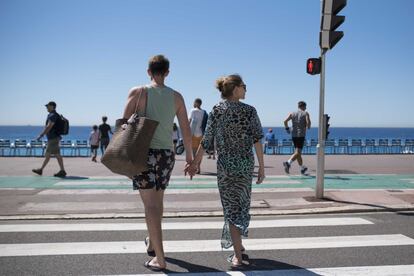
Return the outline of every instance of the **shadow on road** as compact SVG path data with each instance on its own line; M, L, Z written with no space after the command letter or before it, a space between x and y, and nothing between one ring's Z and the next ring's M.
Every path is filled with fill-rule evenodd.
M313 272L309 271L304 268L286 263L276 261L267 259L261 259L259 258L255 259L249 259L250 265L241 268L237 270L246 272L251 271L264 271L259 275L275 275L275 270L283 270L285 276L287 271L291 270L293 273L292 275L309 275L315 276L320 275ZM225 271L220 270L210 267L195 264L184 261L168 257L165 260L169 263L174 264L178 266L187 270L187 273L193 273L220 272L225 273ZM180 273L168 269L165 273ZM230 263L229 268L230 270Z
M166 261L169 263L174 264L180 267L185 269L189 272L220 272L222 271L211 267L204 266L191 263L181 260L176 259L174 258L166 257ZM168 270L165 272L170 273L174 273L174 271ZM180 272L175 272L178 273Z
M250 266L248 266L248 270L255 270L253 271L261 270L301 270L301 274L299 275L320 275L315 273L314 273L305 269L301 267L282 262L277 261L273 260L257 258L257 259L253 258L249 260L250 262ZM277 276L277 273L274 271L272 271L273 276L275 272ZM267 274L270 275L272 274Z

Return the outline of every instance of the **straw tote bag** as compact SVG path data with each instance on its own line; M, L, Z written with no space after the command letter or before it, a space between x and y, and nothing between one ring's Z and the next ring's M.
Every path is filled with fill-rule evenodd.
M150 144L156 129L159 123L146 117L148 93L144 87L137 101L134 114L128 119L118 119L116 122L115 132L102 158L101 162L114 173L124 175L131 178L136 175L148 169L147 164L148 155ZM145 111L144 116L140 116L137 110L142 94L144 94L145 102Z

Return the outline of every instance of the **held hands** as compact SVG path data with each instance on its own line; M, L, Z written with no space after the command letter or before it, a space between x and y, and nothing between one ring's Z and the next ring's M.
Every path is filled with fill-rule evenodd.
M261 184L265 178L264 166L259 166L258 174L258 178L257 179L256 184Z
M194 160L190 162L186 161L188 162L186 163L184 171L185 175L189 174L191 181L193 177L196 174L198 169L197 170L197 165L195 161Z

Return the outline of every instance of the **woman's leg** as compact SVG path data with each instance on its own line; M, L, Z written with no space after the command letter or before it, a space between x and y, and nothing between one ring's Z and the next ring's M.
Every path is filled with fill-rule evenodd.
M150 263L150 265L157 266L165 269L166 265L164 253L162 241L162 233L161 224L163 212L163 203L164 189L157 190L154 188L152 189L140 189L140 194L144 205L145 211L146 222L151 246L154 249L156 256Z
M242 263L242 247L243 249L241 235L239 230L237 227L230 223L229 228L230 226L230 232L233 244L234 252L233 264L238 264Z

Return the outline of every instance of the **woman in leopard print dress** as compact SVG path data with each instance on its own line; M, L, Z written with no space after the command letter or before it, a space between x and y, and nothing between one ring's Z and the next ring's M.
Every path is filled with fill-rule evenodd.
M263 136L261 124L255 108L239 101L245 98L246 86L239 75L231 75L218 79L216 85L224 101L215 105L209 116L205 134L192 164L188 172L194 171L205 150L209 148L215 138L218 156L217 163L217 177L219 190L224 213L225 224L223 229L221 243L223 248L234 247L234 254L230 259L233 268L242 265L242 253L244 249L240 235L247 237L250 218L249 212L251 199L251 187L255 161L252 149L254 145L258 159L259 167L257 184L261 184L264 178L263 150L260 141Z

